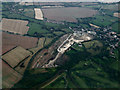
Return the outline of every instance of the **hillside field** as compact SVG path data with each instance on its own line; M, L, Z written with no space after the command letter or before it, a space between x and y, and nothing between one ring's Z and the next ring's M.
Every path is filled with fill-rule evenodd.
M27 33L29 29L29 27L25 25L29 24L28 23L28 21L18 20L13 19L9 19L3 18L2 21L2 30L5 31L11 32L14 33L23 34L27 34Z
M17 46L20 46L26 49L27 49L31 48L36 47L38 39L33 37L25 36L18 35L10 34L3 32L2 33L2 54L6 53L7 52L13 48Z
M31 53L23 48L21 47L16 47L16 48L10 51L2 56L2 59L8 63L11 67L15 67L16 66L22 61L30 55L31 55Z

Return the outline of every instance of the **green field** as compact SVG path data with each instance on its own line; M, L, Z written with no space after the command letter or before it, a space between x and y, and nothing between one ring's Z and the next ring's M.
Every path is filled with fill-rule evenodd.
M110 26L112 26L112 30L118 33L120 33L120 29L119 31L120 25L119 27L120 23L117 22L112 25Z
M35 17L34 13L35 15L34 10L35 9L24 9L23 13L24 15L29 17L34 18Z
M103 27L107 26L108 26L117 21L118 21L118 19L114 17L112 17L105 15L95 15L97 16L93 16L96 18L91 21L90 22L98 26L102 26L100 27L105 26Z
M22 77L22 81L21 79L16 85L15 83L14 88L17 88L15 87L20 88L32 88L38 85L38 87L40 83L42 83L50 78L55 74L56 74L56 69L52 68L54 69L46 69L46 72L42 73L41 74L41 70L43 72L40 68L40 70L38 69L30 70L26 70L26 71L23 78Z
M110 4L112 5L105 5L101 8L103 9L110 10L116 10L117 12L118 8L118 5L114 4Z
M53 39L54 38L46 38L45 41L44 46L45 46L51 43Z
M99 9L99 8L107 10L114 10L112 11L117 10L118 10L118 5L114 4L109 3L111 4L101 4L103 3L99 4L101 3L94 5L85 5L84 7L92 8L95 9Z
M45 22L45 26L46 25L48 29L51 29L51 27L55 29L60 29L60 27L64 27L62 25L51 23Z
M64 34L64 32L56 31L54 32L53 32L56 36L60 36Z
M77 27L77 24L73 23L68 23L69 26L73 28L73 27Z
M82 79L78 76L73 73L75 72L72 72L71 75L74 80L74 81L78 87L79 88L88 88L86 84L83 79Z
M64 88L66 83L63 75L61 76L56 80L52 83L50 84L46 87L44 88Z
M100 5L87 5L84 7L93 8L100 8L102 6Z
M63 28L65 29L62 29L60 30L66 33L69 33L74 32L72 30L68 28Z
M80 24L80 26L82 26L84 28L89 28L89 25L85 24Z
M80 52L84 51L84 47L82 46L78 46L80 45L76 43L71 47L77 51L82 51Z
M92 40L94 41L91 41L83 43L83 44L85 47L87 52L91 53L93 55L99 54L101 51L102 46L103 48L103 44L100 42L96 40Z
M101 27L111 26L114 22L118 21L118 18L117 18L113 16L114 12L118 11L118 5L114 4L101 4L103 3L96 5L87 5L83 7L86 7L94 9L99 10L99 13L92 18L92 20L90 20L90 23L94 24Z
M68 88L117 88L119 86L118 77L118 66L116 66L116 63L119 63L114 61L116 61L116 59L112 59L109 57L105 55L103 59L99 58L97 58L101 56L100 54L94 57L93 57L86 53L86 55L84 55L85 50L83 53L78 52L80 51L79 50L77 51L71 50L66 53L70 58L70 62L66 64L65 63L65 67L67 67L67 71L64 73L66 73L63 79L63 76L59 78L44 88L54 88L58 87L61 88L65 88L65 86ZM74 64L73 66L70 64ZM82 56L82 57L80 56L81 54ZM62 68L64 68L63 65ZM73 56L74 54L74 58ZM115 73L112 73L113 72Z
M42 25L34 23L29 23L28 25L30 29L29 29L28 33L29 35L33 35L40 36L42 34L50 32L49 31L45 29L42 29Z

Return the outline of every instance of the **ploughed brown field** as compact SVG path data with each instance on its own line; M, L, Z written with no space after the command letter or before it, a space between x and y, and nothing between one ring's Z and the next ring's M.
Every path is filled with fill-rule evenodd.
M38 39L33 37L23 36L10 34L3 32L2 35L2 54L3 54L8 51L17 46L20 46L26 49L27 49L31 48L36 47Z
M90 17L94 16L97 12L97 10L93 10L88 8L74 7L65 7L61 8L56 8L42 9L45 19L46 18L49 20L62 21L73 22L77 22L76 18L81 18Z
M13 19L9 19L3 18L2 21L2 30L5 31L11 32L14 33L23 34L27 34L27 33L29 29L29 27L25 25L29 24L28 23L28 21L20 20Z
M14 70L8 65L3 61L2 62L2 87L5 88L9 88L13 87L13 85L19 81L22 77L23 76Z

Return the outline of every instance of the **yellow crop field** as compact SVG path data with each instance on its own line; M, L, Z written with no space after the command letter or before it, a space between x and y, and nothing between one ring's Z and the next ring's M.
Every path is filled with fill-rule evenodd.
M116 17L120 18L120 13L114 13L113 16Z
M23 34L27 34L27 33L29 29L29 27L25 25L29 24L28 23L28 21L20 20L13 19L9 19L3 18L2 21L2 30L5 31L11 32L14 33Z
M35 19L43 20L43 14L41 9L40 8L36 8L34 9L35 11Z
M2 58L4 60L12 67L15 67L17 65L26 58L30 55L31 55L31 53L23 48L19 46L20 47L17 47L14 49L3 55Z

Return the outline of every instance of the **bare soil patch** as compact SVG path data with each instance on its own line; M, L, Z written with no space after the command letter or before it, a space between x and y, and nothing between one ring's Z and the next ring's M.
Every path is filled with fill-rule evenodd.
M8 51L17 46L20 46L26 49L27 49L31 48L36 47L38 39L33 37L23 36L10 34L3 32L2 35L2 54L6 53Z
M49 20L62 21L73 22L77 22L76 18L81 18L90 17L94 16L97 12L97 10L93 10L88 8L74 7L66 7L62 8L57 8L43 9L42 10L44 14L44 17L48 19Z
M40 67L39 68L43 66L44 64L48 63L49 60L54 59L57 53L56 54L56 50L61 44L68 36L68 34L67 34L63 36L52 45L47 49L43 49L42 51L37 54L33 61L31 65L32 68L36 68ZM37 66L38 66L39 67L37 67Z
M3 60L2 62L2 84L3 88L9 88L13 87L13 85L19 81L21 78L22 80L22 75L17 72L10 67L9 68L9 64L8 66Z
M43 20L43 14L41 9L39 8L34 8L35 12L35 19L42 20Z
M11 32L14 33L23 34L27 34L27 33L29 29L29 27L25 25L29 24L28 23L28 21L20 20L13 19L9 19L3 18L2 21L2 30L5 31Z
M114 13L113 17L114 16L120 18L120 13Z

